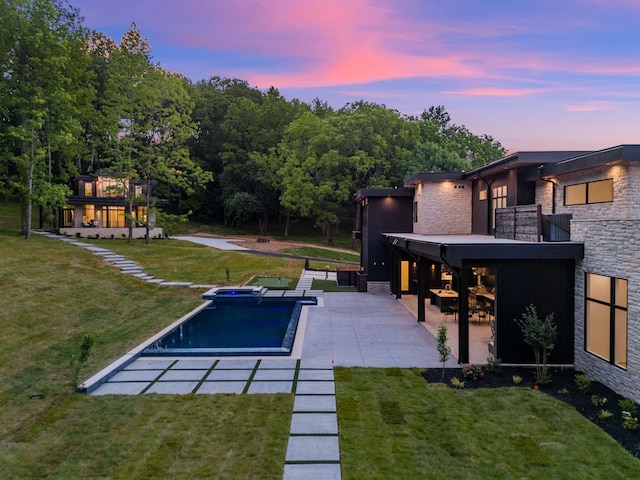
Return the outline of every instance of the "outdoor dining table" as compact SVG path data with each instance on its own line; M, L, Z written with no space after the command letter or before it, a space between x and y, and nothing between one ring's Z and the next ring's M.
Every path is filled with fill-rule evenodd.
M430 289L430 300L432 305L436 305L440 307L440 311L443 312L450 310L450 307L457 304L458 294L456 291L444 289Z

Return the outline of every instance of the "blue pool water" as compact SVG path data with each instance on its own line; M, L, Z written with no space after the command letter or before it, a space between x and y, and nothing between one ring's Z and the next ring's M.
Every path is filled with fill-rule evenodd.
M218 298L214 298L209 305L186 320L143 351L141 355L289 355L292 349L302 305L316 305L315 297L264 298L245 295L223 295Z

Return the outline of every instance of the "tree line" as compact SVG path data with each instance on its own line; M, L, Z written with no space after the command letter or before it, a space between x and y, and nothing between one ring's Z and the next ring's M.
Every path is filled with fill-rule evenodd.
M309 219L330 239L341 218L354 218L353 194L360 188L402 186L404 177L423 171L464 171L504 156L506 150L489 135L473 135L466 127L455 125L443 106L431 106L418 116L406 116L383 105L358 100L336 110L318 97L309 104L294 99L288 100L274 87L262 91L242 79L215 77L194 82L153 62L151 45L133 23L118 42L99 32L85 28L79 11L64 0L8 0L0 4L0 189L5 197L16 197L22 202L22 228L28 237L33 204L44 208L53 219L56 207L64 205L70 177L105 170L133 180L158 182L154 195L169 200L163 210L174 215L191 215L201 221L234 224L256 223L261 234L267 234L272 220L284 222L286 235L290 222Z

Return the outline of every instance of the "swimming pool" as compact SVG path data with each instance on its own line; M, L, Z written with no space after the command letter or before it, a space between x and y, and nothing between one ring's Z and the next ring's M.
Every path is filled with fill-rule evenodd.
M142 356L205 355L227 356L244 355L290 355L301 311L303 305L317 305L316 297L303 297L267 298L242 292L215 296L205 308L199 311L143 350Z

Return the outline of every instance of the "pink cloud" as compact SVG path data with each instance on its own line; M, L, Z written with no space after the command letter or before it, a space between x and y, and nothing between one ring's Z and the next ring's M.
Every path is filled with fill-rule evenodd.
M578 18L554 17L542 23L537 16L523 19L512 13L486 20L462 19L444 22L437 14L417 16L410 1L403 4L370 0L236 0L232 2L201 0L186 0L182 2L138 0L125 8L132 19L145 19L147 23L139 22L143 34L148 35L152 46L157 42L185 48L193 47L220 53L220 62L210 66L212 73L242 78L262 88L274 85L280 88L350 85L409 78L433 78L459 80L487 79L531 82L558 72L632 76L640 74L640 65L614 61L594 62L587 51L582 59L568 54L521 51L507 41L511 35L550 33L585 21ZM512 97L537 94L543 91L529 88L475 88L446 91L451 95L464 95ZM109 24L120 17L125 0L113 0L92 6L93 13ZM234 54L258 61L248 65L246 61L226 61ZM276 61L277 67L266 67Z
M291 60L287 72L264 73L264 68L236 70L236 74L261 87L276 85L283 88L358 84L391 79L422 77L477 77L486 75L480 68L467 63L467 55L459 53L448 53L438 45L433 34L441 28L423 20L419 25L398 16L396 12L367 0L329 0L322 2L301 2L297 0L284 0L277 2L262 0L244 0L225 7L221 30L204 36L187 39L204 47L214 44L218 48L225 48L256 51L268 58L285 58ZM407 53L398 47L406 48L407 43L420 53ZM243 38L242 31L250 31L251 35ZM246 15L247 9L260 14ZM224 26L233 26L234 33Z
M533 95L546 92L546 90L539 89L493 88L477 88L473 89L445 91L441 93L452 95L486 96L505 97L516 97Z
M607 102L603 102L594 101L590 102L587 102L583 104L570 105L565 107L565 110L569 112L589 112L596 111L613 110L617 107L613 103Z

